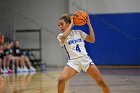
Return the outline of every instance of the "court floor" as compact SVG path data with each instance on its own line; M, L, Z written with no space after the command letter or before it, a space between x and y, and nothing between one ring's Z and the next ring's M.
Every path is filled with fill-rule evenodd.
M7 75L1 75L4 79L6 83L6 92L4 93L57 93L57 82L60 72L63 69L61 68L48 68L47 71L43 72L31 73L22 73ZM113 68L101 68L99 69L104 79L110 87L111 93L140 93L140 69L128 69L119 68L121 69ZM65 93L102 93L102 92L99 86L97 86L94 80L93 80L83 72L81 72L73 78L68 82L67 81Z

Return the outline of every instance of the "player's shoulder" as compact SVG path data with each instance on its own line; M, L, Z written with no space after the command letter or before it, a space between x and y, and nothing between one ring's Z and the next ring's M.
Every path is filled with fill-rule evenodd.
M78 34L82 32L82 30L78 29L74 30L72 30L73 33Z
M59 33L57 36L57 38L63 35L63 33Z
M75 29L71 31L79 32L83 30L78 29Z

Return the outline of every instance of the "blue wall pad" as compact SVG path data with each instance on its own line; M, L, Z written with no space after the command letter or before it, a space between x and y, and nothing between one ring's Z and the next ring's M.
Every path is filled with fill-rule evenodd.
M95 33L96 40L94 44L85 42L86 44L86 48L89 55L92 59L96 65L140 65L140 13L122 13L120 14L100 14L96 15L92 14L89 14L91 21L91 23L94 29ZM83 25L85 26L74 26L73 29L80 29L89 34L89 30L87 25Z

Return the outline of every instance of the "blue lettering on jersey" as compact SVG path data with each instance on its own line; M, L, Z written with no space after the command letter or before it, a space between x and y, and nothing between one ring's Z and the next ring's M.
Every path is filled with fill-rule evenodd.
M68 43L69 45L74 44L78 42L82 42L81 38L74 40L69 40Z

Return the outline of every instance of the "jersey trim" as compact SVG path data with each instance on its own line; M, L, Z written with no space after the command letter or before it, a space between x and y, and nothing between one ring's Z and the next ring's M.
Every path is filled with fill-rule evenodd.
M70 60L70 56L65 45L64 46L64 47L68 56L69 61Z

